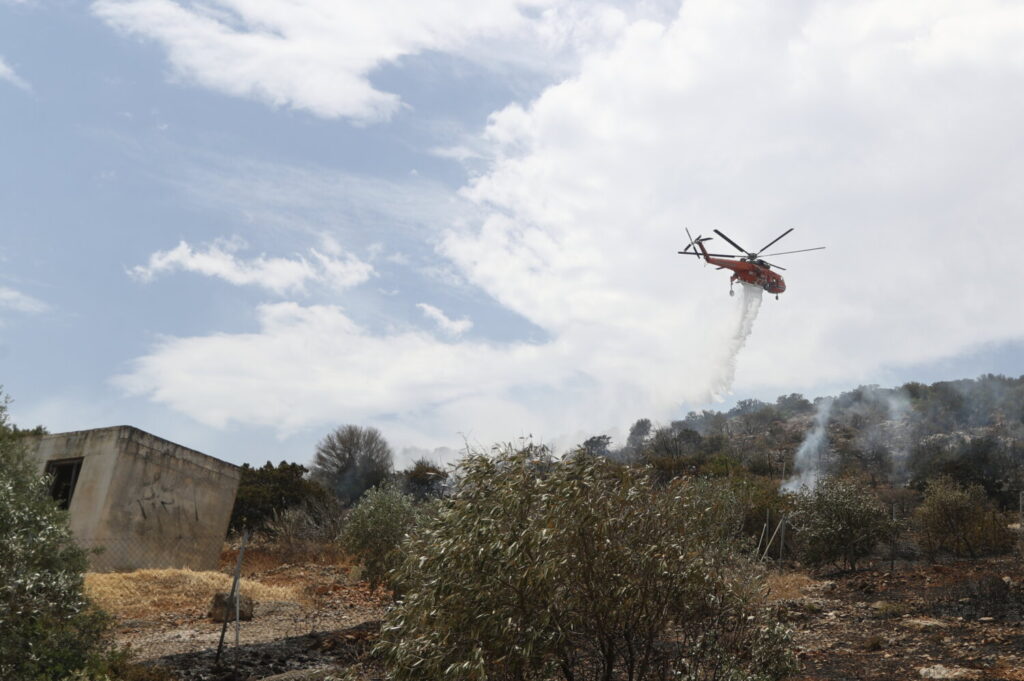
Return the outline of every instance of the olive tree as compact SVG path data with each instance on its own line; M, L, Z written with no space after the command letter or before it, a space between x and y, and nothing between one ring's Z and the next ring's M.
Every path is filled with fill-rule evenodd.
M377 428L346 425L338 428L328 434L318 443L311 470L311 477L332 491L344 505L351 505L367 490L386 480L393 471L393 454L391 448Z
M104 646L105 617L90 605L83 593L83 575L86 568L86 555L73 542L68 526L66 513L58 508L50 497L46 479L37 473L35 464L25 455L20 436L7 420L7 399L0 393L0 546L4 547L0 555L0 678L33 681L59 679L84 668L97 659Z
M494 456L470 454L458 464L455 493L411 537L397 575L406 592L387 618L378 650L392 679L402 680L607 679L779 679L791 670L785 633L759 605L756 572L748 565L740 572L725 546L705 530L707 511L694 486L655 487L645 470L620 466L581 450L562 461L554 461L545 448L531 445L521 449L503 448Z

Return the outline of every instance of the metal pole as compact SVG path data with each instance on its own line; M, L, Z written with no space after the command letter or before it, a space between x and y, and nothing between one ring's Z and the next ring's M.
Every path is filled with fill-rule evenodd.
M781 532L780 536L779 557L779 568L781 571L782 567L783 555L785 539L785 532L786 518L784 513L780 522Z
M783 519L776 528L775 532L771 536L768 541L765 547L765 551L761 558L762 560L768 556L770 549L770 547L775 538L779 533L785 520L784 516ZM780 552L781 555L781 549Z
M896 504L894 501L891 506L892 526L891 557L890 555L890 572L894 572L894 568L896 551L897 534L896 515Z
M238 591L238 586L244 550L249 534L246 530L243 535L235 569L234 577L229 595L228 604L230 604L234 599L236 608L236 647L238 644L238 618L239 610L238 601L240 600L237 595ZM228 622L226 611L223 623L217 651L215 658L215 665L219 665L221 655Z
M761 548L770 526L769 524L769 520L766 516L766 521L763 526L761 535L759 536L759 540L755 554L756 556L760 556L761 552Z

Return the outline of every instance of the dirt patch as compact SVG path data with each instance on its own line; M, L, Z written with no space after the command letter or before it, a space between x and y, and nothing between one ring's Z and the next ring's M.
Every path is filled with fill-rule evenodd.
M776 601L798 599L806 595L815 582L810 576L800 572L785 572L783 573L771 573L767 579L768 597L770 601Z

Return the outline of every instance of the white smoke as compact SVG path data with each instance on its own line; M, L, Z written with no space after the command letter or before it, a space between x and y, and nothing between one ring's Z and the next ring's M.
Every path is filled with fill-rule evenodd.
M716 401L723 401L730 392L735 377L737 357L744 346L751 332L761 306L763 290L761 287L741 283L736 315L735 324L730 326L734 329L726 342L724 355L718 365L719 369L717 374L713 375L710 385L710 397Z
M814 422L797 451L794 458L794 473L781 487L782 491L795 492L805 487L811 490L815 488L822 474L822 457L826 452L828 444L827 437L827 428L833 404L833 398L824 398L818 404Z

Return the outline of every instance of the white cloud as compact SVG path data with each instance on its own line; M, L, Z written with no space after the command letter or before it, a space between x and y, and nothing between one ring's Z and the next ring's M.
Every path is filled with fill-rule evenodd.
M274 105L301 108L323 117L347 117L368 121L386 119L400 107L399 96L376 89L367 77L376 68L406 55L429 51L465 51L467 43L523 30L528 22L522 11L546 6L547 0L441 0L410 3L397 0L369 3L354 0L307 0L301 3L276 0L216 0L203 4L170 0L97 0L92 11L116 28L161 42L178 76L220 92L263 100Z
M451 319L440 309L432 305L425 303L419 303L415 306L420 309L426 317L432 321L443 331L447 334L453 336L460 336L473 327L472 321L467 318L456 320Z
M314 423L332 422L340 414L356 422L370 421L386 411L432 411L487 395L497 401L514 384L543 384L573 369L528 345L497 347L481 343L452 344L439 342L427 333L407 332L376 337L355 323L336 307L277 303L259 307L260 326L259 333L165 340L152 354L136 361L130 374L118 377L114 382L130 392L149 395L207 424L222 426L230 421L273 424L286 431ZM201 388L196 391L196 376L203 376ZM282 380L283 373L295 371L288 380Z
M21 89L28 91L31 90L31 85L16 73L12 67L0 55L0 81L6 81Z
M371 3L355 0L211 0L202 3L189 0L95 0L92 12L120 31L154 40L164 47L177 77L226 94L304 110L322 117L345 117L364 122L387 119L403 105L398 94L378 90L369 79L375 70L409 56L431 52L453 54L499 71L518 70L565 75L572 71L582 54L612 41L634 17L665 17L678 5L678 0L609 1L579 0L387 0Z
M335 308L276 306L262 308L261 327L251 334L169 339L140 360L120 384L208 422L280 423L283 428L333 422L339 413L401 432L407 444L448 444L458 431L487 443L525 430L541 437L620 426L641 415L663 420L705 394L738 304L727 296L727 274L679 257L684 227L707 234L716 226L751 249L796 226L780 249L827 245L829 250L780 258L790 288L778 302L767 299L737 368L737 391L813 389L816 385L867 381L889 367L946 359L986 343L1024 338L1024 317L1014 313L1020 287L1017 247L1024 208L1021 198L1024 100L1015 96L1024 75L1024 6L1005 2L807 3L784 5L766 0L688 0L672 21L631 20L611 49L589 51L577 74L549 88L528 106L512 105L492 115L485 136L491 165L463 192L485 215L452 228L439 250L450 262L435 269L484 292L546 333L541 343L442 342L424 333L372 335Z
M291 292L304 292L308 283L319 282L339 291L358 285L368 280L374 273L373 267L350 254L340 255L336 249L332 256L310 248L310 261L303 257L287 258L259 256L249 260L238 259L235 252L244 247L244 243L237 238L229 240L216 240L204 250L195 250L185 241L180 242L174 249L152 253L147 264L133 267L128 271L132 277L144 282L152 281L157 275L177 271L188 271L222 279L234 285L256 285L279 294Z
M749 248L766 243L789 226L799 227L780 247L829 246L827 251L781 258L791 287L781 302L763 309L738 373L743 389L859 380L883 367L951 356L981 343L1024 336L1024 318L1005 314L1005 296L1018 289L1015 244L1024 209L1017 196L1024 168L1014 151L1024 138L1017 122L1024 113L1024 101L1009 96L1024 77L1024 8L1012 3L808 3L783 8L776 3L690 1L671 25L634 22L614 50L590 57L577 77L550 88L527 108L514 105L493 115L487 133L498 161L466 191L468 197L495 210L481 227L452 232L444 249L474 282L508 307L564 338L587 325L599 334L634 329L638 339L677 343L689 352L707 352L705 327L719 316L726 277L672 255L686 225L705 234L717 226ZM650 361L672 366L669 355L651 355ZM986 255L969 258L972 243Z
M32 314L37 314L45 312L50 309L47 304L33 297L8 287L0 286L0 309L6 309L18 312Z

